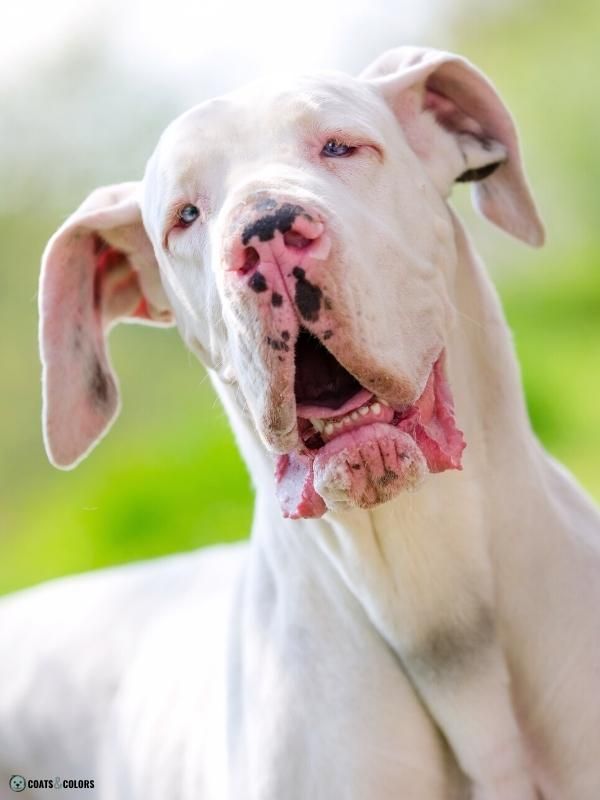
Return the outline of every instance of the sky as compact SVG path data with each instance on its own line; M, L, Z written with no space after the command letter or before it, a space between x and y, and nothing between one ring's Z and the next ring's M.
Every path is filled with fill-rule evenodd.
M4 176L5 191L0 193L0 211L23 208L42 191L48 198L63 195L66 205L96 182L138 178L160 132L168 121L192 105L270 73L336 68L356 74L385 49L405 44L445 42L442 34L435 39L445 16L440 12L457 6L447 0L303 0L299 3L279 0L55 0L29 0L25 3L0 1L0 169Z
M444 0L306 0L300 3L277 0L231 0L166 2L162 0L133 0L119 3L112 0L31 0L26 3L9 3L4 1L0 10L0 83L15 83L70 42L83 46L101 36L114 51L114 57L132 71L154 72L162 80L172 81L185 89L186 72L194 73L197 63L220 65L234 77L242 70L254 77L278 67L289 70L317 68L352 68L361 51L381 46L418 41L438 25Z

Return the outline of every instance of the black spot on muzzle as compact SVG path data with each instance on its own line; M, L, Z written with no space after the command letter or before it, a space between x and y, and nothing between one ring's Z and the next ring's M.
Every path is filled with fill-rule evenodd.
M288 203L283 203L280 208L273 213L264 216L245 226L242 232L242 242L245 247L254 236L258 236L259 240L263 242L272 240L277 230L283 234L290 230L297 216L301 214L305 215L308 219L312 219L304 210L301 206Z
M298 309L303 318L309 321L318 321L322 297L322 290L317 286L306 279L305 274L305 270L298 266L291 272L296 279L295 302Z
M267 336L266 339L268 346L277 351L282 351L289 352L290 346L283 340L278 340Z
M253 291L257 293L261 293L267 290L267 283L264 275L260 272L256 271L249 280L248 285Z

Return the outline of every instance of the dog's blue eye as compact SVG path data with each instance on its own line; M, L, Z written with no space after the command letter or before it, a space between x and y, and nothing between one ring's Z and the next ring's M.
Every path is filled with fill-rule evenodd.
M351 155L356 149L356 147L347 145L335 139L331 139L327 141L322 150L322 155L329 157L345 157Z
M179 221L185 225L190 225L198 218L200 211L195 205L189 204L182 207L178 212L178 217Z

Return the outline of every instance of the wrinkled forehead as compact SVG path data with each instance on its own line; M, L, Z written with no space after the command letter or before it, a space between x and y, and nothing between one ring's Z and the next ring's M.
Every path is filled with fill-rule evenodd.
M381 137L382 119L386 114L385 104L369 84L342 73L319 73L312 75L290 77L258 81L226 95L204 102L181 115L165 130L148 165L145 183L161 190L157 194L164 199L178 193L188 194L195 191L194 184L201 173L205 180L240 161L246 163L271 160L287 152L300 152L296 144L325 135L350 134L376 139Z

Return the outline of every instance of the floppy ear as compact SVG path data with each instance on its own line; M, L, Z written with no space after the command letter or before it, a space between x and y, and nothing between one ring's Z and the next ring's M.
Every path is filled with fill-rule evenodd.
M447 196L454 182L474 181L473 200L476 207L484 216L507 232L532 245L539 246L544 242L544 230L528 186L521 162L517 134L511 116L492 85L476 68L463 58L449 53L423 48L402 47L385 52L359 76L369 81L380 90L402 125L409 144L424 163L435 184Z
M108 428L119 410L118 383L111 366L106 347L106 337L111 326L118 321L140 322L159 325L172 324L172 315L162 287L152 246L143 227L137 196L139 183L127 183L95 190L51 238L43 255L39 297L41 358L43 367L43 416L44 438L49 460L58 467L67 468L74 466L91 448Z

